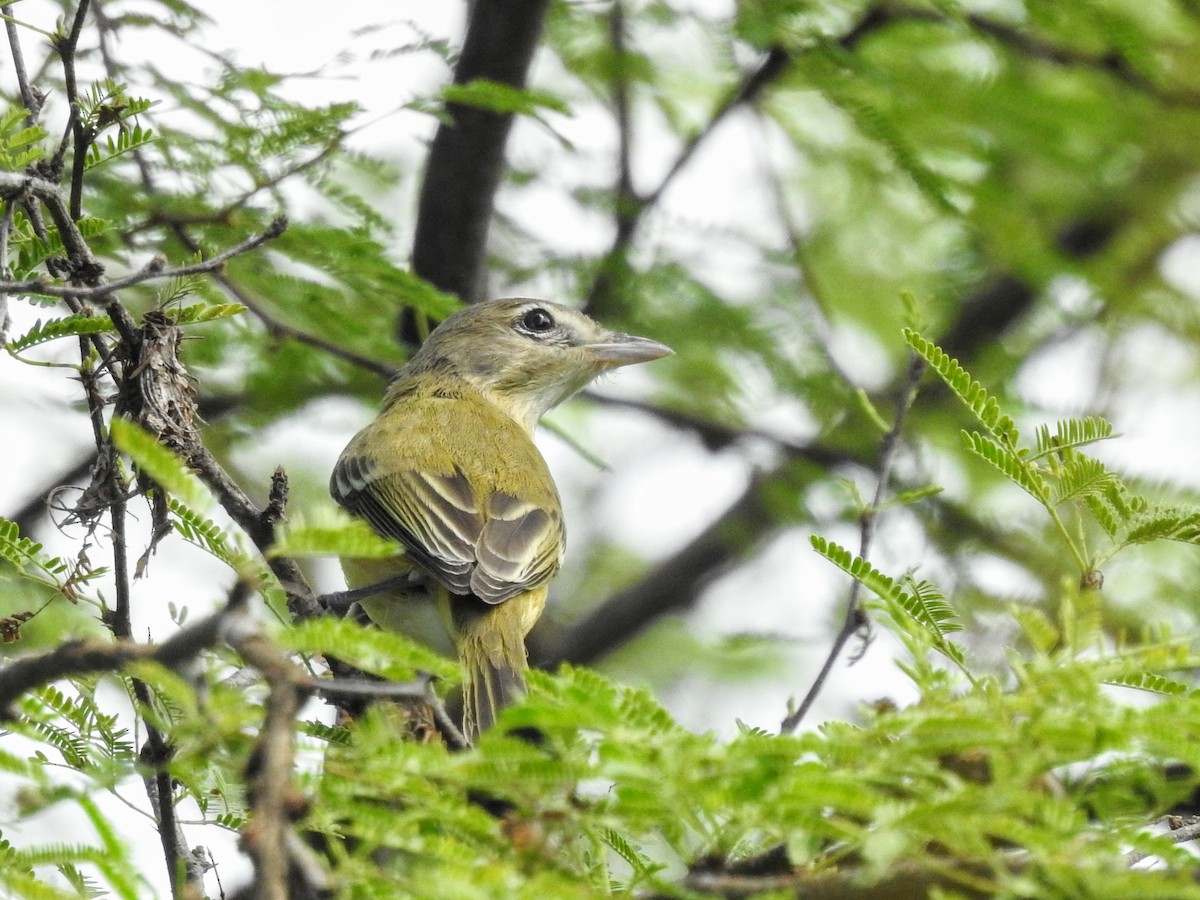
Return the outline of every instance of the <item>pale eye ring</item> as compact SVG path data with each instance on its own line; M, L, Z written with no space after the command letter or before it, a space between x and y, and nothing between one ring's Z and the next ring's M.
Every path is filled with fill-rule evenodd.
M525 312L519 319L521 329L533 334L543 334L552 330L556 324L552 315L542 307L535 307Z

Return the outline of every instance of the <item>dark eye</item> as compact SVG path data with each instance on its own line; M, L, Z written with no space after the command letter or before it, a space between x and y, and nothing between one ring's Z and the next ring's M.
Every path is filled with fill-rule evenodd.
M555 321L552 315L543 308L535 307L524 313L519 320L519 325L521 329L529 333L540 334L548 332L555 327Z

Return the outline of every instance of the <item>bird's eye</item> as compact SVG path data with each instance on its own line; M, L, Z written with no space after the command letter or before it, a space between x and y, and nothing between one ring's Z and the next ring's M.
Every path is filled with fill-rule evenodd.
M543 308L535 307L524 313L519 320L519 324L522 330L535 334L543 334L554 328L556 323L552 315Z

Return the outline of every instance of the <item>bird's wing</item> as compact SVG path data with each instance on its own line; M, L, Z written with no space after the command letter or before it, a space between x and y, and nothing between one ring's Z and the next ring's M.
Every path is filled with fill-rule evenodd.
M330 483L333 497L351 512L367 520L381 534L399 540L414 560L454 594L472 594L493 605L549 580L560 566L563 532L560 514L501 492L492 492L481 505L467 477L459 470L446 476L409 469L382 473L365 457L349 455L339 460Z
M498 603L519 592L545 583L555 574L561 562L564 538L562 521L557 509L548 510L530 502L503 492L493 492L488 499L486 521L476 545L477 565L471 577L471 592L487 603Z

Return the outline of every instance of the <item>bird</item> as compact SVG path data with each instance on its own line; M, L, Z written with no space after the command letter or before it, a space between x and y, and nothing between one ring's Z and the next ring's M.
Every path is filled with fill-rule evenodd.
M404 555L386 559L342 559L349 587L379 591L360 602L369 617L382 627L393 628L460 660L463 670L463 732L472 743L495 722L498 711L525 694L528 663L525 637L544 611L548 585L562 565L566 536L560 495L546 462L533 440L540 417L607 371L668 356L674 351L658 341L608 330L579 310L548 300L517 298L482 302L465 307L436 327L391 383L377 417L351 439L332 470L329 489L336 503L403 547Z

